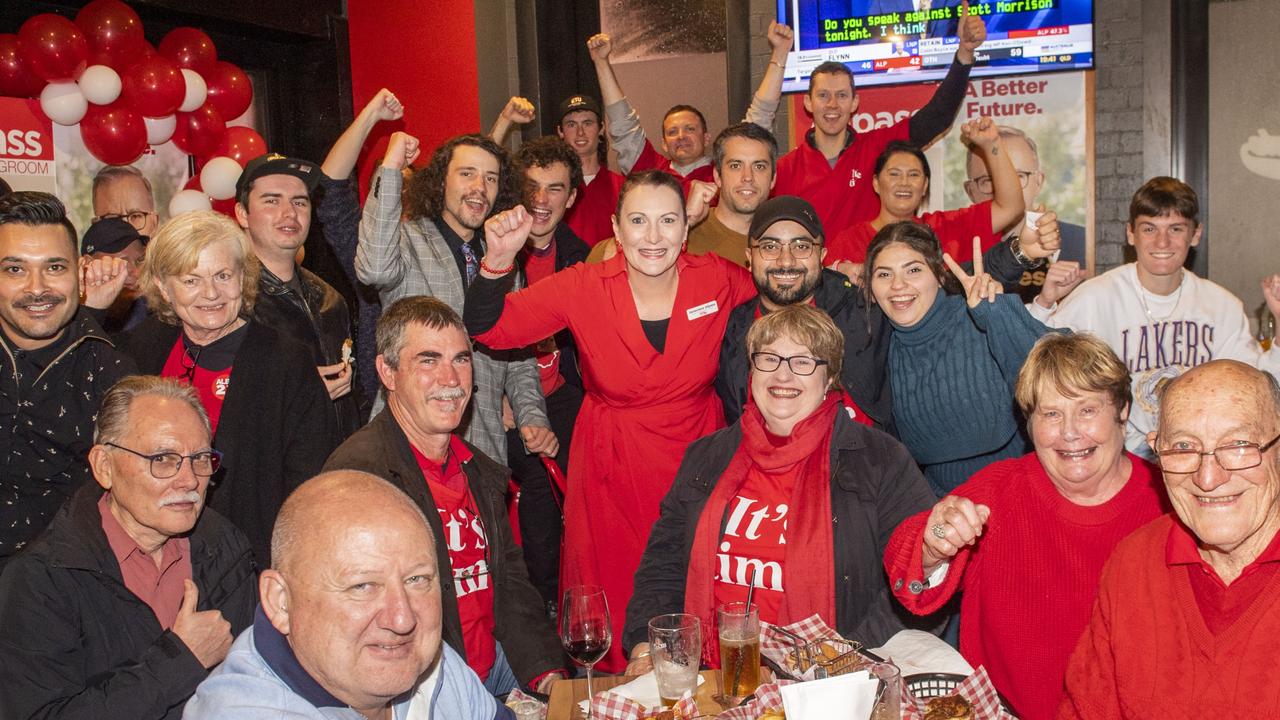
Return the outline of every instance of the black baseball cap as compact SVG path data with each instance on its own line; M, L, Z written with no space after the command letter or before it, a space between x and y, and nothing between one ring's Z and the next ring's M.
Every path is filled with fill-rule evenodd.
M767 200L758 207L753 216L749 229L748 238L757 239L771 226L778 221L787 220L799 223L816 239L825 237L821 222L812 205L802 198L790 195L782 195Z
M261 177L278 174L291 175L303 181L309 193L314 191L320 180L321 170L317 164L303 159L292 158L276 153L267 153L251 160L245 167L237 182L236 189L237 197L241 197L251 183Z
M145 246L149 240L149 236L144 236L128 222L121 218L109 217L94 222L84 234L81 240L81 255L88 255L98 252L114 253L122 251L135 241L139 241Z
M601 108L599 102L591 96L578 94L566 98L560 105L559 118L561 122L565 116L571 113L579 111L589 111L595 113L598 119L603 117Z

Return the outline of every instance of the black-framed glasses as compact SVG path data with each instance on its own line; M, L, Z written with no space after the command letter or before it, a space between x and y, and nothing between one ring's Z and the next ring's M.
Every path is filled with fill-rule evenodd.
M109 213L94 217L92 222L96 222L106 219L123 219L137 230L142 230L145 226L149 217L157 213L138 210L132 210L125 213Z
M1171 449L1156 451L1161 469L1167 472L1178 474L1190 474L1200 469L1204 457L1212 455L1223 470L1230 471L1246 470L1260 465L1264 454L1280 440L1280 434L1264 444L1246 442L1218 447L1210 451L1203 451L1184 449Z
M993 187L992 178L988 175L984 175L975 178L971 181L975 183L977 189L983 193L993 193ZM1020 185L1024 189L1028 186L1030 177L1036 174L1035 172L1016 171Z
M763 372L775 372L785 361L793 374L801 376L808 376L813 374L819 366L828 365L829 361L802 355L785 357L769 352L755 352L750 355L752 364L756 370Z
M173 452L158 453L148 455L111 442L105 442L104 445L125 451L149 461L151 474L157 479L167 479L176 476L180 471L184 461L190 461L190 466L194 474L201 477L210 477L220 468L222 453L216 450L201 451L186 456Z
M198 365L198 359L204 347L199 345L189 346L184 343L183 352L180 359L183 372L180 377L185 380L188 385L194 385L195 375Z
M756 243L751 246L758 251L762 258L766 260L775 260L779 258L784 247L789 248L791 255L797 259L807 259L812 255L816 248L822 246L818 241L797 239L786 242L767 240Z

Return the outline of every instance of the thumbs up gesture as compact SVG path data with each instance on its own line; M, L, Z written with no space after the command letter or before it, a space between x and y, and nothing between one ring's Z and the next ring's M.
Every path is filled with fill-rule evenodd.
M184 579L184 597L172 630L192 652L204 668L209 669L220 663L226 656L233 641L230 630L230 626L219 610L197 611L199 591L193 581Z

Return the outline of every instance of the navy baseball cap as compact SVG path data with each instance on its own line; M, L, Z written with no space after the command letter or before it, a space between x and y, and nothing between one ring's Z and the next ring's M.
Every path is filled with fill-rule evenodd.
M114 253L122 251L135 241L139 241L145 246L149 240L149 236L144 236L128 222L122 218L110 217L94 222L84 234L81 240L81 255L88 255L98 252Z
M775 223L782 220L788 220L796 222L803 226L815 239L822 238L824 234L821 222L812 205L801 197L787 195L782 195L767 200L758 207L753 216L749 229L748 237L753 240L759 237Z
M565 116L571 113L579 111L589 111L595 113L598 119L603 117L600 105L596 99L590 96L578 94L566 98L560 105L559 118L561 122Z
M314 191L320 180L321 171L318 165L310 161L289 157L276 153L267 153L251 160L245 167L237 182L236 189L237 198L241 196L253 181L264 176L279 174L290 175L298 178L304 182L309 193Z

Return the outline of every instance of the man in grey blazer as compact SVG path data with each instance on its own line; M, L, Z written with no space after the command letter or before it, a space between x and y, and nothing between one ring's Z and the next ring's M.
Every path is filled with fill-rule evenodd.
M355 266L358 280L377 288L384 308L405 296L426 295L439 298L461 315L467 286L478 272L484 252L484 221L494 213L514 206L520 197L520 174L513 169L507 152L492 140L476 134L453 137L438 147L425 167L411 172L406 183L404 170L420 155L418 139L400 131L392 135L381 166L376 171L361 221ZM527 451L555 456L559 443L550 429L535 358L525 350L498 351L476 345L473 363L475 389L471 410L462 427L464 438L504 465L507 457L505 429L511 423L520 429ZM508 399L512 416L504 427L503 395ZM375 416L383 404L380 397L373 410Z

